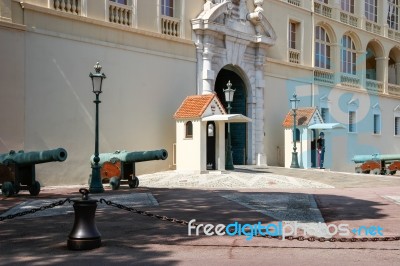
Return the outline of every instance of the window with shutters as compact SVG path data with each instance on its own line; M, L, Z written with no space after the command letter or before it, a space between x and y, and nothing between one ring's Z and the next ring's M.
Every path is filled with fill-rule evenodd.
M381 134L381 118L380 114L374 114L373 118L373 122L374 134Z

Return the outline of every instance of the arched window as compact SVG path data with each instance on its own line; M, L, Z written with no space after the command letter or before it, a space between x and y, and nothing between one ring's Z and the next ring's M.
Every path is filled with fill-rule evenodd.
M315 29L315 67L325 68L326 69L330 69L330 61L331 57L330 46L330 41L329 37L324 28L317 26Z
M365 68L366 74L366 78L372 80L377 80L377 74L376 76L377 71L376 54L375 50L371 44L370 42L367 46L366 54L366 58L365 63L366 64Z
M213 132L215 131L214 126L211 122L208 126L208 136L210 137L214 137L215 133Z
M351 37L347 35L342 36L341 47L341 72L355 75L356 73L356 52L355 45Z
M185 126L185 138L193 138L193 125L191 121L188 121Z

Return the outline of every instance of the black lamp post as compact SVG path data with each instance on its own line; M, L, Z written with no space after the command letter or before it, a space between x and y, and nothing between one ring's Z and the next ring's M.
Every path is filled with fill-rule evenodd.
M295 92L293 95L293 98L290 99L291 107L291 108L293 112L293 145L292 160L290 168L300 168L299 166L298 159L298 155L296 145L296 113L298 106L298 102L301 101L297 99L297 96Z
M102 82L106 77L104 73L100 73L102 67L100 65L98 61L94 67L96 73L92 74L91 72L89 76L92 80L93 92L96 96L96 100L94 102L96 105L96 110L95 133L95 149L92 167L92 175L90 180L89 191L92 193L100 193L104 192L104 190L101 179L100 173L100 169L99 160L100 162L99 153L99 136L98 138L99 132L99 103L101 102L99 99L99 94L102 93Z
M225 169L228 170L234 170L233 160L232 155L231 144L230 125L230 124L228 121L228 139L226 155ZM228 88L222 91L225 93L225 99L228 105L227 110L228 108L228 114L230 114L231 108L231 104L233 101L235 90L231 88L232 86L231 82L229 81L228 80L227 86Z

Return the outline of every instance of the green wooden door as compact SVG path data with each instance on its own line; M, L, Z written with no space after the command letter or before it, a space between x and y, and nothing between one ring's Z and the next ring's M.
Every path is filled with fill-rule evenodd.
M236 90L235 92L233 101L231 105L232 106L231 113L234 114L239 114L246 115L247 113L246 89L243 80L234 72L226 69L222 69L219 73L216 80L215 87L215 92L226 109L227 107L223 90L227 88L226 84L231 80L232 88ZM233 165L241 165L246 164L247 158L247 148L246 144L247 140L247 123L231 123L231 141L232 145ZM226 124L225 132L227 132L227 126Z

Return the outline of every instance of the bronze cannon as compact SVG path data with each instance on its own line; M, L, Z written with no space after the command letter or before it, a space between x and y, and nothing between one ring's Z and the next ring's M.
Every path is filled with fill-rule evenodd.
M139 179L136 175L135 168L135 163L140 162L156 160L164 160L168 158L168 153L164 148L159 150L127 152L129 151L117 151L113 153L102 153L98 155L100 159L99 164L101 166L101 170L100 170L102 182L109 182L110 186L114 190L118 189L122 180L127 180L130 188L134 188L138 187L139 183ZM93 160L94 156L91 156L91 163L94 164ZM90 185L90 179L89 182Z
M56 161L65 161L67 157L67 151L61 147L57 149L41 151L27 152L22 151L16 152L12 150L6 154L0 154L0 178L2 194L6 196L10 196L18 193L21 189L25 189L29 190L30 194L34 196L38 195L40 191L40 183L36 180L35 165L38 164Z
M388 174L394 175L400 168L400 154L374 154L370 155L356 155L351 159L354 163L358 164L355 169L356 173L366 173L379 174L383 175Z

